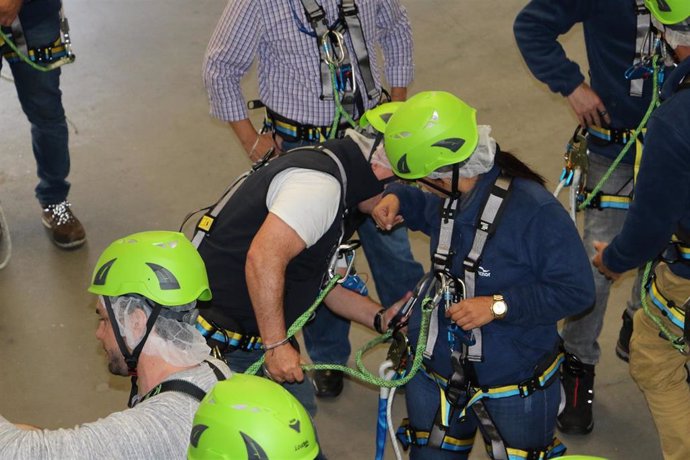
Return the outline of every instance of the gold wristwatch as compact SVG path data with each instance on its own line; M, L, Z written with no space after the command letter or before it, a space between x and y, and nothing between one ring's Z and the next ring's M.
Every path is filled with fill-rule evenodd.
M507 303L505 301L503 296L496 293L493 297L493 302L491 306L491 311L494 319L502 319L506 316L508 309Z

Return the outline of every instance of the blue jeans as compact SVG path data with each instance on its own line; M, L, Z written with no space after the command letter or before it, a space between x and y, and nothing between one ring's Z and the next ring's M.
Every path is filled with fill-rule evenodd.
M35 189L36 196L41 205L56 204L66 199L70 186L66 179L70 169L70 160L68 148L68 130L61 98L60 83L60 68L45 73L34 69L24 62L15 62L10 64L20 104L31 125L32 145L37 167L39 182ZM29 48L51 44L59 35L59 16L52 15L37 23L23 24L23 29ZM0 55L10 51L9 46L0 47ZM23 8L31 8L34 3L27 3ZM38 8L42 2L36 2ZM7 27L3 29L4 33L8 31ZM0 69L3 62L0 58Z
M317 409L315 401L315 392L311 381L305 374L305 381L293 384L285 383L282 385L302 404L312 417L315 416ZM223 357L232 371L242 373L248 369L251 365L261 358L264 352L261 350L248 351L236 350L224 354ZM261 369L256 374L262 376L264 375Z
M422 265L414 260L411 251L406 227L400 227L391 232L384 233L377 230L371 218L367 218L358 229L359 237L372 273L379 298L384 306L389 306L400 298L408 291L412 290L424 273ZM303 330L305 345L311 359L316 363L325 363L346 364L350 354L351 348L348 337L350 326L350 322L333 313L327 308L322 307L317 310L314 320L307 324ZM302 146L311 145L305 142L288 143L283 141L283 151Z
M584 363L594 365L598 363L601 351L597 340L601 332L610 291L611 281L607 279L592 265L592 271L595 283L595 303L592 308L584 313L565 320L561 333L566 351L575 355ZM583 242L590 260L596 252L593 246L594 241L610 242L621 230L626 216L627 210L609 209L585 209L584 214L584 229ZM633 177L633 167L629 164L620 163L605 183L602 189L604 194L615 194ZM599 181L611 164L612 160L597 154L589 152L589 163L588 184L593 188ZM635 281L627 308L632 313L640 307L639 292L639 272L637 281Z
M504 442L505 446L524 450L535 449L543 449L551 443L553 439L560 398L560 386L557 380L544 390L535 392L527 398L517 396L495 399L484 399L485 406ZM405 397L410 426L417 431L431 431L437 412L440 406L440 394L438 385L428 377L420 372L406 386ZM412 445L409 459L450 460L468 459L472 446L461 452L453 452L430 447ZM446 434L458 439L473 439L479 423L471 407L467 412L467 416L461 423L457 417L460 411L456 410Z

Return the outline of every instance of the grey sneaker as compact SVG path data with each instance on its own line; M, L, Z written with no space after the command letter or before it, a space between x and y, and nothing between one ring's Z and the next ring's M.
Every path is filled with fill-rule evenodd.
M82 246L86 240L85 230L80 222L73 213L71 209L71 203L65 200L59 203L48 205L43 208L42 221L43 225L49 230L52 241L59 247L65 249L73 249Z
M3 269L8 263L11 256L11 243L9 229L2 209L0 206L0 269Z

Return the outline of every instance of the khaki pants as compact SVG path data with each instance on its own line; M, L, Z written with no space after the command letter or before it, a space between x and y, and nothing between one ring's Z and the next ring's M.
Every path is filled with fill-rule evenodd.
M686 371L685 364L690 361L690 357L680 353L666 340L659 336L659 328L641 309L635 313L633 332L630 344L630 373L644 394L653 417L659 434L664 458L668 460L690 460L690 389L686 380ZM671 272L665 263L661 263L655 268L657 288L666 299L674 301L678 305L682 305L690 295L690 280L678 277ZM673 324L648 300L649 305L652 311L673 334L682 335L683 331Z

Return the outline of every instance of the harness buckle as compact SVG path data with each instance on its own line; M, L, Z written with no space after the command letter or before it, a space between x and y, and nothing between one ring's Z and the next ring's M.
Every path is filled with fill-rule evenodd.
M356 16L358 13L358 8L354 1L350 2L342 2L341 8L342 14L343 17L352 16Z
M538 390L542 388L540 383L537 378L533 377L518 384L518 390L521 398L525 398L529 396Z
M480 263L480 259L475 260L468 258L467 258L463 260L463 265L466 271L475 272L478 270Z

